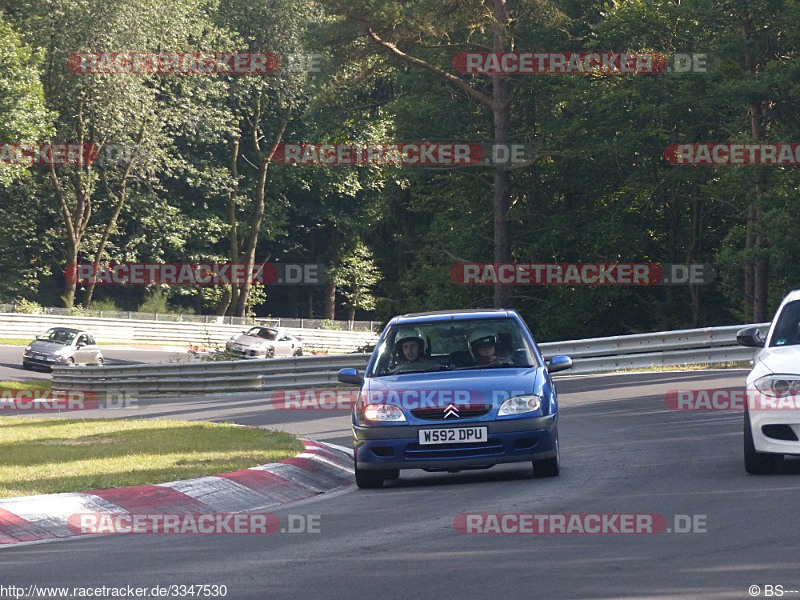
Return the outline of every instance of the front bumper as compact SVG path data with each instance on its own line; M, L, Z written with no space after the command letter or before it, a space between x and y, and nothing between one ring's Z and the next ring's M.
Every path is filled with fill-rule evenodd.
M52 355L43 355L39 353L32 353L29 355L23 355L23 365L38 366L51 368L51 367L64 364L59 357L56 357Z
M749 415L754 447L757 452L791 455L800 455L800 410L749 410Z
M374 427L353 426L355 456L359 469L372 470L421 468L445 470L479 468L502 463L521 462L555 457L557 450L557 415L550 416L484 421L454 424L450 423L447 427L488 427L488 441L479 443L420 445L418 435L420 430L443 427L440 422L423 425L378 426Z
M237 350L232 347L226 347L226 350L230 353L240 358L251 359L263 359L267 357L267 349L255 349L245 348L241 350Z

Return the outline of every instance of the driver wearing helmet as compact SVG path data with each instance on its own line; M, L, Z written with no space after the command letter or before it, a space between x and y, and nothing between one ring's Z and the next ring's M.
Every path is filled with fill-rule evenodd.
M398 331L395 343L395 353L398 364L393 371L417 368L413 363L419 363L424 362L425 350L425 341L421 334L415 329L411 330L407 329Z
M478 328L471 333L469 337L469 349L478 366L490 365L502 361L498 356L499 340L499 336L488 329L482 328Z

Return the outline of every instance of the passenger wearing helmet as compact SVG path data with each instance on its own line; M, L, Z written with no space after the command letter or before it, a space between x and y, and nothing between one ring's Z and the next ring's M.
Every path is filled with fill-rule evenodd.
M479 366L492 364L500 361L497 354L499 346L498 338L497 334L487 329L479 328L472 332L469 337L469 348L472 355L476 362Z

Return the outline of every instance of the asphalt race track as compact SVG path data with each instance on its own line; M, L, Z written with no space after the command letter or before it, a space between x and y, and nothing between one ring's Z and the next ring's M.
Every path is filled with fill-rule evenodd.
M789 461L783 474L762 477L746 476L742 461L742 412L668 410L663 399L668 390L742 387L746 371L673 372L559 378L562 473L554 479L533 479L528 465L496 467L490 470L445 474L412 472L376 491L359 490L355 487L276 510L282 524L319 516L319 532L260 535L128 535L88 537L0 548L0 585L83 588L205 584L226 586L227 599L352 599L581 598L721 599L800 595L800 571L796 568L800 521L797 517L800 461ZM341 411L285 411L272 409L268 396L239 394L197 399L158 401L125 411L125 416L230 421L279 429L345 445L349 442L348 415ZM458 533L453 521L460 513L613 514L660 515L672 533L642 534L600 533L479 535ZM695 533L676 533L692 522Z

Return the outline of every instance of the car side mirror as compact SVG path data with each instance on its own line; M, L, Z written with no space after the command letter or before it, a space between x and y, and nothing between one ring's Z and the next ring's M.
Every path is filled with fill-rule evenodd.
M573 367L573 363L572 359L568 356L562 355L557 355L546 361L548 372L552 374L561 371L569 369Z
M740 330L737 334L737 341L741 346L763 348L765 344L765 340L761 337L761 333L759 327L749 327Z
M337 380L342 383L352 384L360 386L364 384L364 378L358 374L357 369L351 368L344 368L339 371L337 375Z
M80 349L86 346L86 344L82 342L81 342L77 344L77 349Z

